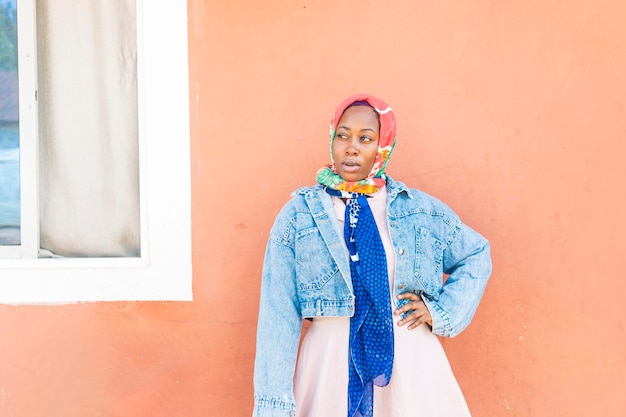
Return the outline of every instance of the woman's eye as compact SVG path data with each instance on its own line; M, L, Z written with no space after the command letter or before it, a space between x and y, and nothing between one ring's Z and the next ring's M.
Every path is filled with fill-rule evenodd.
M335 136L338 138L342 139L346 139L347 137L348 136L344 133L339 133Z
M361 139L362 142L368 143L372 141L372 138L368 136L362 136Z

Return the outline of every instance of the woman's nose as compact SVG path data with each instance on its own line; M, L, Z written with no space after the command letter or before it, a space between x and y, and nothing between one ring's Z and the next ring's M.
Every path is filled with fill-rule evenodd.
M353 139L349 141L346 147L345 152L348 154L358 154L358 141L354 139Z

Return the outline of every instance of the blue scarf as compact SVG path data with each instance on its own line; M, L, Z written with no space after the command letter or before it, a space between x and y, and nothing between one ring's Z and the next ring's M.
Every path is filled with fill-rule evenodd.
M326 187L326 192L331 195L349 199L346 207L344 233L345 241L349 251L351 276L355 298L355 312L350 321L349 352L348 413L348 417L373 417L373 409L374 396L373 385L384 387L390 382L394 356L393 323L391 307L387 262L383 244L370 207L364 194L348 193Z

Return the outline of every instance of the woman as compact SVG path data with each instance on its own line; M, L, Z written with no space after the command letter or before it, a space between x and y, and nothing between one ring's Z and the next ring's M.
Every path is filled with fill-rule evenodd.
M396 122L391 109L381 100L365 94L357 94L346 99L338 107L332 119L330 138L332 163L318 172L317 185L297 190L278 215L269 237L263 270L255 368L255 416L342 417L469 417L467 406L436 335L454 337L471 322L491 271L489 244L483 237L468 227L444 204L432 197L392 179L384 171L395 144ZM298 353L302 319L312 320Z

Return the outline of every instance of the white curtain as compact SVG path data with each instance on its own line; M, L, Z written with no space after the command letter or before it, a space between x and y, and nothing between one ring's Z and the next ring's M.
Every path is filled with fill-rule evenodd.
M57 255L76 257L115 256L140 256L139 189L137 103L136 25L135 0L37 0L40 163L40 228L42 249Z

